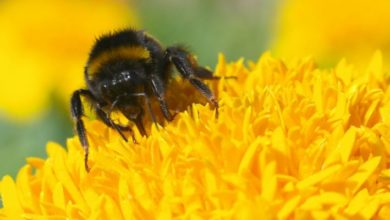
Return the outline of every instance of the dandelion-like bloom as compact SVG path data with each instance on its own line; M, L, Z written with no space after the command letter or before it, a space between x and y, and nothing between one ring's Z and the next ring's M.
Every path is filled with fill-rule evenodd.
M102 33L137 24L135 13L128 8L125 2L114 0L101 0L97 1L89 0L78 1L74 0L53 0L49 1L35 0L5 0L0 2L0 25L1 29L0 40L0 78L2 83L0 87L0 114L5 113L15 119L21 120L30 118L38 113L43 109L54 92L68 104L71 92L83 85L83 69L91 46L91 42Z
M195 104L187 111L180 113L162 129L151 128L149 137L141 137L136 133L138 144L124 142L116 132L98 121L86 121L86 125L90 142L90 173L85 172L83 161L83 150L76 136L67 141L67 151L54 142L47 145L48 159L28 158L27 165L20 170L15 182L10 176L3 177L0 187L4 207L0 211L0 217L35 219L43 217L54 219L257 219L289 218L304 219L316 218L361 219L379 218L386 219L390 214L390 156L390 103L389 76L384 74L380 52L375 55L367 71L359 71L342 61L333 70L318 69L310 59L288 64L276 59L265 53L258 62L245 66L242 59L229 65L221 55L215 73L222 76L237 75L237 79L222 79L212 85L220 100L219 118L215 118L215 112L206 105ZM185 98L184 94L179 100L169 99L171 103Z
M293 57L312 55L322 64L335 65L342 56L360 65L365 66L371 55L378 49L382 50L387 58L390 56L390 30L388 27L390 23L390 1L386 0L374 0L370 1L360 0L321 0L317 1L307 0L292 0L284 1L280 6L277 18L278 22L276 26L276 35L274 43L274 51L278 56Z

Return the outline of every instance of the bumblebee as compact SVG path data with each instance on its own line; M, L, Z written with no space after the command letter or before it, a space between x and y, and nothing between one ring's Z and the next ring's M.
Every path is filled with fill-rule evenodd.
M97 39L90 53L84 72L86 88L74 91L71 97L71 112L79 139L85 152L85 169L89 171L88 163L89 145L85 128L82 118L84 112L81 95L89 102L98 119L114 129L127 141L124 131L131 131L131 127L120 125L111 118L111 112L120 112L130 121L134 123L142 135L147 135L142 121L146 110L151 114L153 122L156 123L156 119L152 111L150 100L154 97L158 101L163 117L170 122L174 116L170 113L168 104L165 98L165 92L169 85L169 80L172 76L171 65L176 68L180 76L189 81L215 108L218 115L218 102L214 95L202 79L216 79L212 72L203 67L198 65L194 57L184 48L180 46L172 46L164 49L158 41L142 30L127 29L107 34Z

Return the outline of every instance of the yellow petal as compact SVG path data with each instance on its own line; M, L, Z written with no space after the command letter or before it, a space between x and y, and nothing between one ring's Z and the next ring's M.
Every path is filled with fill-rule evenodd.
M301 190L302 190L309 187L319 183L323 181L328 177L334 174L338 171L340 170L341 166L339 165L333 165L318 172L302 180L297 183L297 188Z
M285 204L279 212L277 216L279 220L280 219L287 219L298 205L298 204L301 200L301 196L299 195L292 198L288 201Z
M262 181L262 196L270 201L275 198L274 197L277 189L277 181L275 173L276 171L276 162L273 161L266 165L263 176Z
M14 182L10 176L5 176L2 178L1 185L1 192L3 204L7 217L11 219L20 219L23 212L23 209L19 200L18 192Z
M381 160L381 157L379 156L372 158L360 166L356 173L349 178L348 179L348 183L349 181L352 187L353 185L353 193L360 189L360 188L372 174L375 170L379 164Z
M348 160L353 150L354 145L356 137L356 132L354 128L351 128L343 135L337 146L326 159L324 163L324 166L328 166L339 162L346 163Z

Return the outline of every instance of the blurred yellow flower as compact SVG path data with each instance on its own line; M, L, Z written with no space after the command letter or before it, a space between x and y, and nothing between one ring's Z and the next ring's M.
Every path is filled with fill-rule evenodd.
M0 40L0 76L1 80L0 93L0 112L12 116L17 119L24 119L30 117L40 111L47 103L50 96L56 93L67 102L72 91L83 85L83 69L90 49L96 37L105 32L137 24L134 14L128 7L125 1L113 0L101 0L97 1L87 0L82 1L72 0L55 0L51 1L33 0L7 0L0 2L0 25L1 29Z
M311 55L317 58L320 64L333 65L339 60L344 57L360 65L366 65L365 61L369 60L370 57L378 48L384 52L385 57L390 57L390 29L388 28L390 24L390 1L386 0L374 0L370 1L362 0L323 0L319 1L303 0L284 1L280 5L277 17L276 34L273 44L273 50L278 56L282 56L290 58Z
M360 71L342 61L333 70L318 69L310 59L294 63L285 63L272 57L266 52L258 62L245 66L242 59L229 65L221 55L215 71L217 75L237 75L237 80L221 80L212 85L219 96L221 106L218 120L207 105L194 104L190 110L178 114L174 120L159 131L153 126L148 137L135 136L140 144L127 143L114 131L98 121L86 121L90 144L90 173L86 173L83 162L83 151L76 136L68 140L67 151L56 143L47 144L48 159L28 158L27 165L20 170L15 182L10 176L4 176L0 184L0 190L4 206L0 211L0 217L16 219L22 217L28 219L48 218L53 219L258 219L290 218L301 219L368 219L372 218L387 219L390 213L390 101L389 76L383 74L381 53L377 52L366 72Z

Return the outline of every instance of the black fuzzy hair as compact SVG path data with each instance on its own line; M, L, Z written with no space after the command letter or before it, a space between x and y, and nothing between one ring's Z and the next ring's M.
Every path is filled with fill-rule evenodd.
M95 44L90 53L90 55L89 59L92 60L98 56L102 53L112 49L117 48L123 46L132 46L132 45L136 46L141 45L140 39L139 38L140 34L139 36L140 31L137 31L133 29L122 29L124 30L117 31L112 33L106 34L102 36L97 39Z

